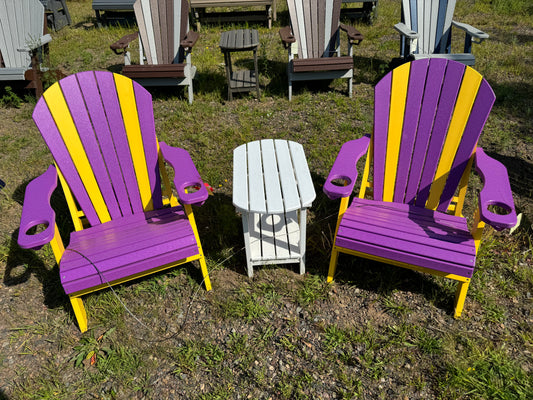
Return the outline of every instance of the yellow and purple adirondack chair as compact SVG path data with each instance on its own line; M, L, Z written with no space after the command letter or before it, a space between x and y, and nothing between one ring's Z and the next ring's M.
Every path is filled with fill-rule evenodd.
M331 198L342 198L327 281L333 280L339 252L346 253L459 281L455 303L455 318L461 315L469 284L474 271L477 251L485 222L498 230L513 227L516 223L516 213L506 169L502 164L486 155L477 142L496 97L487 82L473 69L455 61L439 59L424 59L405 64L390 72L375 87L374 134L343 144L324 186L324 192ZM462 211L472 163L485 183L479 195L479 205L474 217L473 229L469 230ZM348 205L357 177L356 162L368 150L359 196ZM502 207L508 214L502 215L492 212L491 206ZM372 192L372 199L364 198L368 191ZM373 168L373 179L368 178Z
M81 296L91 292L194 260L199 260L207 291L211 288L209 277L191 206L202 204L209 195L188 152L156 140L151 96L143 87L126 77L108 72L88 71L69 76L50 87L36 105L33 118L52 154L55 162L46 172L28 184L25 196L18 242L22 248L37 249L50 242L59 266L61 283L70 298L81 332L87 330L87 318ZM50 197L57 185L58 176L76 229L71 233L69 246L65 250L55 221L55 214L50 205ZM173 194L164 166L166 160L175 170L174 182L181 206ZM47 228L43 231L33 235L27 232L39 224ZM194 191L190 187L201 188Z

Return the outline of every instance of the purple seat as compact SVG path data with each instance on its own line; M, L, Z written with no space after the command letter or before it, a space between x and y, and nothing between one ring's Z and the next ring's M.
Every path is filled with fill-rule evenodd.
M188 152L182 149L170 147L156 138L151 96L143 87L126 77L108 72L89 71L72 75L51 86L35 106L33 118L54 158L55 164L27 186L21 220L18 242L22 248L37 249L50 242L59 266L61 282L70 299L81 331L87 330L87 317L81 298L85 294L193 260L199 261L207 290L211 288L209 277L191 206L203 204L207 197L207 191ZM50 198L59 178L76 231L71 234L69 245L65 250L55 220L55 214L50 205ZM164 166L166 160L175 170L174 185L180 200L173 194ZM27 233L40 224L46 229L35 235ZM200 190L187 190L195 186Z
M477 250L485 222L499 230L516 225L516 215L506 169L502 164L490 158L477 146L477 142L495 99L494 93L487 82L473 69L455 61L440 59L424 59L405 64L390 72L375 87L374 135L350 141L343 145L326 181L324 191L331 199L342 198L328 277L328 281L333 280L339 251L453 279L459 281L455 305L455 318L461 315L469 283L474 271ZM472 163L484 182L472 227L470 231L462 211ZM367 157L359 195L349 206L349 199L357 179L356 163L365 152ZM490 210L493 205L505 211L499 215Z

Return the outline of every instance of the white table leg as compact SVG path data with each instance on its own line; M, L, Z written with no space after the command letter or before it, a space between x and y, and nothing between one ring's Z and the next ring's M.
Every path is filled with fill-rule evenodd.
M305 274L305 266L306 244L306 209L304 208L300 210L300 274Z

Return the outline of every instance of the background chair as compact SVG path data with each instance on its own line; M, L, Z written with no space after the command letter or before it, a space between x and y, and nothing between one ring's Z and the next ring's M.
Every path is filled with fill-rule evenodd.
M125 58L125 65L121 73L135 80L144 86L167 86L171 85L188 86L188 102L193 103L193 79L196 73L196 67L191 64L191 51L199 36L197 32L189 31L189 5L188 0L137 0L133 5L139 31L140 43L140 65L131 65L128 49L129 43L136 38L136 34L126 35L110 47L118 54L124 53Z
M480 43L489 37L489 35L467 24L457 22L453 20L456 0L402 0L402 21L393 27L400 33L400 57L407 61L415 59L428 58L443 58L455 60L467 65L475 65L475 58L471 51L472 43ZM451 36L452 26L465 31L464 53L451 54Z
M59 268L61 282L70 299L81 331L87 330L87 317L81 297L88 293L194 260L199 260L207 291L211 288L209 277L191 206L203 204L208 194L189 154L183 149L171 147L156 139L151 95L138 84L123 76L106 72L89 71L69 76L50 87L36 105L33 118L56 162L46 172L28 184L25 196L18 242L22 248L37 249L50 242ZM50 203L50 197L56 186L59 177L76 231L71 233L69 247L64 248ZM174 181L181 205L172 193L170 183L164 167L165 160L175 169ZM30 230L40 225L46 229L32 236ZM187 188L197 186L199 190L188 193Z
M324 192L331 198L342 198L327 281L333 280L339 252L346 253L459 281L455 303L455 318L461 315L470 280L474 271L477 251L485 222L498 230L513 227L516 223L516 215L506 169L503 165L487 156L476 144L496 97L487 81L471 68L454 61L439 59L426 59L404 64L387 74L375 87L374 135L344 143L324 186ZM471 231L462 213L472 163L484 181ZM367 155L359 196L348 205L357 177L356 162L366 151ZM498 216L491 207L501 207L507 214ZM372 168L373 179L369 176Z
M71 20L70 14L65 0L40 0L44 7L48 24L51 28L57 31L68 25L70 25L72 21Z
M37 0L0 0L0 81L30 81L26 88L35 90L37 98L41 95L43 90L41 66L42 58L47 52L47 44L53 39L46 32L44 9L43 5Z
M343 78L348 79L348 91L350 98L352 95L353 65L353 54L352 45L361 43L363 37L356 29L339 22L340 14L341 0L319 0L311 2L310 0L287 0L291 23L291 26L282 28L280 34L283 45L288 51L288 92L289 100L292 100L292 81L299 81ZM339 28L346 32L348 37L348 56L341 56Z

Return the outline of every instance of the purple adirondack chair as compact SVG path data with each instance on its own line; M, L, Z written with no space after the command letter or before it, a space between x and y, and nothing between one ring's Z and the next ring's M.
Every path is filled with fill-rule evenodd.
M210 282L191 206L203 204L208 194L188 151L157 142L151 96L143 87L126 77L108 72L88 71L69 76L50 87L36 105L33 118L54 158L55 164L27 186L18 241L21 248L38 249L50 242L59 266L61 282L71 301L81 332L87 330L87 317L81 298L85 294L193 260L199 260L207 291L211 288ZM57 185L58 176L65 195L76 231L71 233L69 246L64 249L55 219L55 213L50 204L50 197ZM170 189L171 185L164 168L165 160L175 169L174 182L180 204ZM27 232L40 224L46 229L33 235ZM200 187L192 192L190 187Z
M516 223L516 213L506 169L502 164L487 156L476 144L496 97L487 81L471 68L452 60L436 59L424 59L405 64L386 75L375 87L374 134L343 144L324 186L324 192L331 198L342 198L328 277L328 281L333 280L339 251L459 281L455 304L455 318L461 315L469 284L474 271L477 250L485 222L498 230L513 227ZM472 230L468 229L467 220L461 215L472 163L484 182ZM357 177L356 162L368 150L359 196L348 205ZM493 212L490 206L497 206L506 211L501 215ZM368 178L373 167L373 179Z

